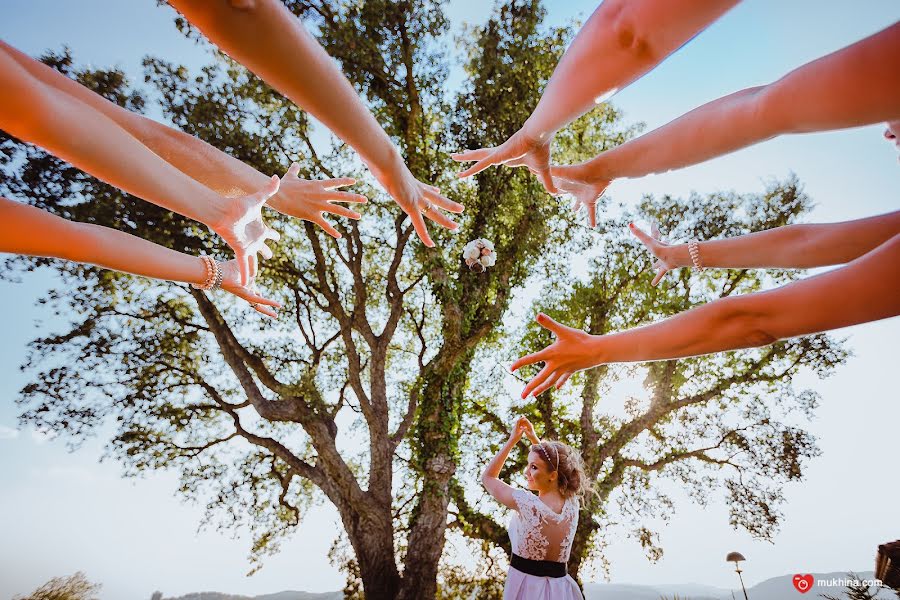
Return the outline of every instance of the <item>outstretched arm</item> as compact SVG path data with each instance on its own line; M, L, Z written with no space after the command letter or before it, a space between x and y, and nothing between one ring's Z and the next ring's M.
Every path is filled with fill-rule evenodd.
M524 417L520 417L517 421L509 438L504 445L488 464L482 474L481 481L488 492L497 500L510 508L517 508L513 495L514 488L499 479L502 467L511 451L526 433L530 424Z
M170 4L221 49L314 116L355 150L392 197L410 217L419 236L428 246L432 246L422 215L443 226L453 229L457 226L437 208L461 213L462 206L440 195L436 188L417 181L409 171L390 139L362 102L351 85L324 50L296 17L278 0L256 0L249 2L237 2L230 0L169 0Z
M0 50L4 51L34 78L54 89L69 95L109 118L160 157L188 176L225 197L244 196L266 186L270 177L195 137L120 107L39 61L0 41ZM317 181L307 181L297 177L299 167L292 167L276 194L267 201L267 206L287 215L315 222L333 236L341 236L324 218L324 212L359 220L360 214L341 206L335 206L332 202L345 202L360 203L366 200L364 196L334 190L355 182L348 178Z
M545 349L517 360L512 366L513 370L529 364L544 362L545 366L527 385L521 396L539 394L553 386L561 387L574 372L607 363L667 360L770 344L781 339L810 334L891 317L900 314L900 286L896 278L900 255L900 235L895 235L880 246L841 268L783 286L774 290L721 299L687 311L654 324L604 336L595 336L557 323L543 314L538 315L538 323L556 334L557 340Z
M743 90L701 106L666 125L623 144L579 165L552 168L552 174L559 187L567 181L589 184L601 191L613 180L620 178L635 178L692 165L786 133L799 133L847 128L900 118L900 21L890 27L847 47L802 66L772 84Z
M466 178L492 165L527 166L538 175L548 192L555 193L556 189L550 177L550 145L555 132L649 71L736 4L739 0L606 0L596 10L580 31L557 66L536 108L520 130L501 146L463 152L453 156L458 161L479 161L459 175Z
M278 234L263 224L260 207L278 190L279 178L269 181L262 192L238 198L225 198L185 174L164 160L108 117L75 97L51 87L35 77L0 47L0 84L5 92L0 95L0 127L15 137L40 146L77 167L134 195L208 225L232 247L241 270L242 281L246 284L257 251L268 257L271 253L264 243L270 239L278 239Z
M809 268L843 264L862 256L900 233L900 210L887 214L845 222L821 224L794 224L726 239L697 242L698 259L703 268ZM668 244L660 240L655 228L648 234L631 223L630 230L657 259L653 266L657 273L652 283L656 285L667 272L677 268L694 266L687 244Z
M23 255L49 257L96 265L104 268L151 278L202 285L207 275L202 258L187 255L113 229L86 223L71 222L39 209L0 197L0 251ZM270 307L280 307L279 303L264 298L240 283L238 269L234 260L219 264L223 274L223 289L252 303L260 303L259 311L270 316L277 316Z

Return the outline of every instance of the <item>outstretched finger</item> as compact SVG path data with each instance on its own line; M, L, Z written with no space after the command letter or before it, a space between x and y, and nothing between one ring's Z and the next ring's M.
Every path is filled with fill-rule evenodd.
M233 293L238 297L252 303L268 306L281 309L282 305L280 302L266 298L248 288L240 287Z
M344 192L334 192L328 195L327 201L332 202L361 203L360 204L369 202L366 196L359 194Z
M293 162L290 166L285 176L292 177L298 177L300 169L299 163Z
M336 205L328 204L326 211L332 214L357 220L361 218L360 214L348 208L342 206Z
M424 216L443 227L451 230L455 230L458 228L458 224L435 208L432 208L423 212Z
M342 239L342 234L338 231L327 221L323 218L319 219L321 220L316 220L315 223L320 226L323 230L331 236L336 239Z
M280 180L277 175L273 175L266 187L254 194L256 203L261 207L267 202L267 200L277 193L280 187Z
M273 228L267 227L264 235L264 239L266 240L279 241L281 236L279 232Z
M572 375L572 372L565 372L562 376L556 383L556 389L558 390L562 388Z
M555 197L561 193L555 184L551 175L549 168L538 170L536 174L547 192Z
M436 192L429 190L424 194L431 202L433 204L447 211L455 213L461 213L465 210L462 204L455 202Z
M521 398L524 399L533 394L536 389L541 386L544 382L553 372L553 370L549 364L546 364L544 368L528 383L521 394Z
M413 209L412 213L408 213L416 232L418 236L425 245L425 246L430 248L435 246L429 234L424 220L421 213L417 210Z
M596 224L597 220L596 215L596 207L597 203L595 198L595 200L585 203L587 210L588 217L590 228L592 229L596 228Z
M539 313L536 318L536 322L544 328L552 332L558 337L568 329L566 326L562 325L543 313Z
M264 243L259 245L258 252L262 255L265 260L271 259L274 254L272 250ZM251 260L251 278L255 276L256 268L255 270L256 257L254 253Z
M235 250L235 257L239 271L239 277L241 286L246 286L250 279L250 257L242 250Z
M353 178L336 178L332 179L326 179L321 182L325 190L332 190L340 187L344 187L349 186L355 184L357 180Z
M542 350L519 358L515 362L510 365L509 370L513 373L521 367L544 361L547 355L547 350L546 348Z
M658 285L658 284L665 275L667 273L667 269L663 268L659 268L656 275L650 284L654 287Z
M651 250L655 243L655 239L639 228L633 223L629 223L629 231L646 247Z
M490 155L495 149L494 147L487 147L489 148L484 148L469 150L457 153L453 153L450 155L453 160L459 162L467 162L480 160Z
M538 396L556 385L557 382L564 373L557 371L552 372L542 384L533 389L532 393L535 397Z
M661 238L657 223L655 221L651 222L651 232L650 232L653 239L658 240Z
M461 179L472 176L495 164L502 162L502 159L495 154L495 153L479 161L474 165L463 171L457 174L457 177Z

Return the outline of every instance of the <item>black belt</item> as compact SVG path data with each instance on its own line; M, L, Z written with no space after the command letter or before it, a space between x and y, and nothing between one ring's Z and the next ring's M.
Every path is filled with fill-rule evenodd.
M543 560L533 560L525 558L513 553L511 557L510 566L526 574L542 577L560 578L567 576L567 563Z

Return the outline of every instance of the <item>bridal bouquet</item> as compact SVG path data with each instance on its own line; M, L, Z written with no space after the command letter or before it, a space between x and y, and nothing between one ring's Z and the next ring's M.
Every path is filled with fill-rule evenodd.
M463 251L463 257L467 266L473 271L478 272L484 272L486 268L494 266L496 259L493 243L488 240L479 238L471 241L466 245Z

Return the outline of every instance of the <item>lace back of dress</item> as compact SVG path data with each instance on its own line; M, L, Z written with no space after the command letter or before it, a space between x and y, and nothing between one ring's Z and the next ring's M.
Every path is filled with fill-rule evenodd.
M518 503L518 512L522 522L521 538L514 551L524 557L533 560L546 560L558 562L567 562L577 526L578 509L576 500L572 499L567 500L561 512L557 515L539 499L529 492L522 491Z

